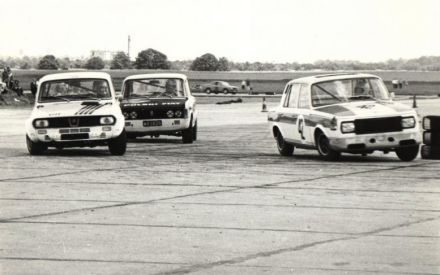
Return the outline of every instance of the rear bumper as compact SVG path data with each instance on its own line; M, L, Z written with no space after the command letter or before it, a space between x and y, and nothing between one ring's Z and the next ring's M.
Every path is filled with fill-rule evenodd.
M127 120L125 122L125 128L126 132L131 133L161 133L161 132L165 133L181 131L190 127L190 119L185 118L183 119L149 119ZM161 126L144 126L144 122L148 123L147 124L155 122L160 122Z
M420 144L422 139L421 134L417 128L413 129L409 129L401 132L396 132L372 134L357 135L355 134L349 134L345 137L339 137L329 138L330 146L335 150L345 152L357 152L377 150L393 150L397 148L416 145Z

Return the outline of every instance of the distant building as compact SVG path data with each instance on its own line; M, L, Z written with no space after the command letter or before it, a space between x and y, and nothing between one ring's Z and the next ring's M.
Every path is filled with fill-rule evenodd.
M116 51L100 50L92 50L90 56L91 57L99 57L105 61L108 61L113 59L113 58L117 53Z

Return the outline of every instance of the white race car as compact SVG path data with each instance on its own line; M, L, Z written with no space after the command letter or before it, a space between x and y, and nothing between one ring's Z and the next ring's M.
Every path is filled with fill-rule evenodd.
M376 150L387 152L394 151L401 160L410 161L417 157L421 140L421 132L416 111L408 106L394 102L382 80L378 76L367 74L334 74L305 77L290 81L286 86L279 106L269 112L268 117L271 131L277 142L278 150L281 155L291 155L295 148L317 149L320 155L332 161L340 157L341 152L364 154L369 154Z
M124 118L119 107L119 103L116 98L110 75L96 72L78 72L74 73L64 73L47 75L39 80L34 109L26 123L26 138L28 151L32 155L42 154L50 147L55 147L61 149L65 147L85 147L108 146L111 154L116 155L123 155L126 150L126 135L124 129Z
M165 73L163 74L151 74L135 75L127 77L123 82L121 108L125 118L125 129L129 138L134 138L148 135L152 136L167 135L181 136L183 143L191 143L197 139L197 121L196 100L191 94L186 76L182 74L175 74Z

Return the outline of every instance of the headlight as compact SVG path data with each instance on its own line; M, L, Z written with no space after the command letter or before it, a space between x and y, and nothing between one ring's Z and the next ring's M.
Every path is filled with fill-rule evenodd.
M172 118L174 116L174 112L172 110L168 110L170 111L166 111L168 112L166 113L168 117L168 118Z
M182 111L178 110L176 112L175 110L175 115L178 119L179 118L182 116Z
M115 123L115 118L111 116L105 116L100 118L100 124L103 125L111 125Z
M414 128L416 123L415 118L413 117L404 117L401 122L402 128Z
M431 119L428 117L424 117L423 120L423 129L426 130L431 130Z
M342 122L341 125L341 132L344 133L351 133L355 131L355 126L354 122Z
M124 117L125 119L129 119L129 113L127 112L123 112Z
M50 125L49 124L48 120L44 119L38 119L34 121L34 127L37 128L46 128Z
M131 120L132 119L136 119L138 116L137 112L133 111L130 113Z

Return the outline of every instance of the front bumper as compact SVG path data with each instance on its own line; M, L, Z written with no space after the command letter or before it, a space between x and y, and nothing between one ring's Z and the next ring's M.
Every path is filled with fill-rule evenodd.
M98 141L105 141L117 137L121 134L122 130L121 128L114 125L110 125L106 126L102 126L84 127L60 128L40 129L34 129L34 128L27 133L30 139L35 142L54 143L69 143L73 142L78 143L85 142L83 143Z
M396 148L421 144L421 132L416 128L414 129L407 129L401 132L378 133L372 134L364 134L360 135L352 134L343 134L343 136L333 137L329 137L330 146L335 150L345 152L367 151L376 150L393 150Z
M190 119L186 118L181 119L147 119L125 120L125 128L126 132L135 133L155 133L166 132L181 131L190 127ZM161 126L143 126L146 125L150 125L160 121Z

